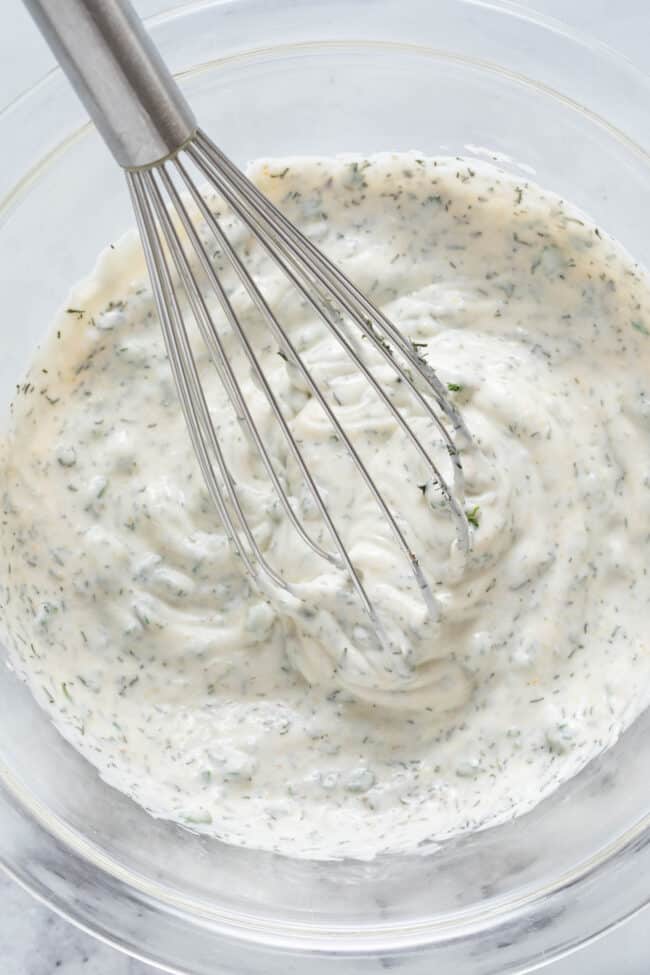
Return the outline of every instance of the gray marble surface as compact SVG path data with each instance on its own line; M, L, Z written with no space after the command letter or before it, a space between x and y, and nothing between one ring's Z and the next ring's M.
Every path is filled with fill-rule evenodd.
M0 872L0 975L155 975L155 970L150 966L128 957L79 930L34 899ZM650 908L616 930L576 953L544 969L544 975L646 975L650 970ZM353 975L352 971L347 970L341 975Z
M154 975L154 968L128 958L110 947L85 934L38 902L0 872L0 972L4 975Z
M129 958L80 931L39 903L0 872L0 975L155 975L151 967ZM587 0L520 0L521 5L527 5L558 17L605 40L648 71L648 38L650 34L650 0ZM650 909L581 951L543 970L549 975L646 975L650 970ZM20 0L0 0L2 4L2 28L0 32L0 103L4 105L50 68L51 58L24 11ZM172 5L161 0L136 0L136 7L145 15Z

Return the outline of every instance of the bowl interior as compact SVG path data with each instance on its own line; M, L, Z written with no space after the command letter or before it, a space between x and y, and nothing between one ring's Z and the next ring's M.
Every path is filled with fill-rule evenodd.
M134 891L221 930L264 941L319 943L396 947L465 934L501 910L513 912L615 859L647 818L648 717L639 720L615 747L533 812L514 823L448 842L429 854L361 862L308 863L229 847L152 818L112 788L57 734L24 688L4 666L0 671L0 777L17 802L64 846ZM221 49L217 28L231 28L232 4L200 4L180 18L167 18L158 25L159 42L183 71L182 85L204 127L240 165L254 157L418 149L421 153L493 157L524 179L531 178L575 202L618 238L642 262L650 265L650 237L639 214L650 212L650 166L645 152L602 119L544 86L509 69L505 53L500 65L483 58L478 44L438 49L430 43L399 43L380 37L365 41L331 38L261 46L212 60ZM4 412L21 374L71 285L90 271L98 252L133 223L124 179L57 75L29 102L0 117L7 145L27 125L41 132L38 140L19 142L24 175L17 184L13 172L5 173L0 191L8 191L0 216L4 353L0 361L0 398ZM476 11L474 4L445 0L440 9ZM306 4L321 14L322 4Z

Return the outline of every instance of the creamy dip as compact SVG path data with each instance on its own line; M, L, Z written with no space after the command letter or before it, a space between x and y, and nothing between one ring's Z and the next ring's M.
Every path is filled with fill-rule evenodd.
M427 159L411 154L254 163L251 177L394 321L444 382L475 440L463 452L471 549L464 555L448 507L427 470L362 375L285 277L217 201L210 201L391 506L419 558L434 597L428 609L385 522L303 378L272 338L212 240L212 258L390 637L380 646L345 575L306 547L291 526L197 336L192 336L210 407L253 531L268 560L293 586L294 597L253 585L226 540L185 432L137 239L129 234L102 256L92 277L75 289L15 397L11 429L2 450L2 614L13 666L66 738L115 786L153 813L229 842L313 858L412 850L435 839L501 822L527 811L613 742L650 700L648 538L650 531L650 290L648 278L615 241L560 198L487 163L453 158ZM248 403L300 518L323 548L332 541L233 335L218 310L213 312ZM445 448L390 364L355 339L372 371L444 467Z

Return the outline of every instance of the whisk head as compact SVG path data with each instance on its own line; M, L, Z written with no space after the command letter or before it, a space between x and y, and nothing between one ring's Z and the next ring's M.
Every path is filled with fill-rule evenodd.
M248 231L363 378L420 459L432 484L436 484L455 524L457 549L466 554L470 545L459 447L471 443L468 431L444 384L408 338L305 236L252 183L199 129L175 156L148 168L126 173L172 372L198 463L229 540L251 576L262 586L292 592L292 583L270 561L250 523L206 397L187 323L189 309L232 407L273 488L282 511L300 540L321 559L345 572L376 629L380 627L377 611L321 487L313 474L278 397L260 363L259 352L241 320L224 279L210 254L214 245L223 256L277 348L331 426L332 436L345 448L358 477L391 532L430 611L435 612L430 586L399 515L392 509L341 420L335 404L314 377L287 325L267 297L206 197L206 187L218 196ZM245 394L224 344L223 321L236 340L252 377L264 398L324 528L327 543L315 538L304 522ZM417 430L367 360L366 348L403 386L426 425ZM443 445L447 470L442 470L421 430ZM217 300L223 322L217 323L209 305Z

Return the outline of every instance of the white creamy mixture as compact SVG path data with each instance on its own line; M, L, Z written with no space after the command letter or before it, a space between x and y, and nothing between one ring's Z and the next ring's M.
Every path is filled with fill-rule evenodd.
M256 537L273 564L299 586L293 604L256 590L233 555L208 497L184 429L138 245L128 236L102 257L93 277L77 288L17 393L2 459L2 614L15 667L66 738L96 766L103 778L152 812L230 842L314 858L408 850L443 836L496 823L526 811L613 742L650 700L648 539L650 532L650 289L648 279L617 244L561 199L486 163L403 154L351 159L293 159L254 164L253 179L387 312L440 375L476 440L464 456L472 549L463 559L448 508L370 387L287 281L226 213L223 221L413 542L434 594L435 614L429 615L387 527L313 397L250 306L233 276L225 276L230 295L393 641L382 650L369 637L366 619L342 574L308 550L282 515L274 490L230 407L198 336L195 346L210 405ZM231 333L215 312L248 401L304 525L328 549L332 543ZM373 371L440 460L445 452L390 367L363 349ZM211 243L217 268L226 263Z

